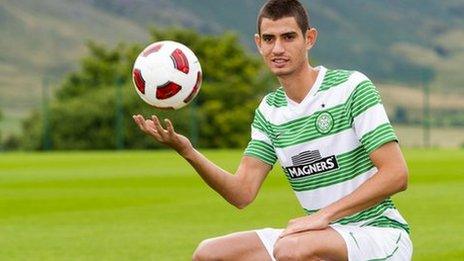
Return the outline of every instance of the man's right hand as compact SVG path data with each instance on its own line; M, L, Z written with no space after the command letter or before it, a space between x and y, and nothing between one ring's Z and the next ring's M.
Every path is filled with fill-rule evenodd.
M154 114L150 119L146 119L140 115L134 115L133 118L135 122L143 132L151 136L159 142L176 150L179 154L184 156L186 154L193 148L191 143L188 138L175 132L172 122L168 119L165 119L166 129L162 126L158 118Z

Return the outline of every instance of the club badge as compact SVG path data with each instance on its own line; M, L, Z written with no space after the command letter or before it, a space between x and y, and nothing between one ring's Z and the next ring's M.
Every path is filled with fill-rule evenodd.
M322 112L317 116L315 124L317 131L322 134L326 134L330 132L332 130L334 123L334 121L332 116L329 112L323 111L325 112Z

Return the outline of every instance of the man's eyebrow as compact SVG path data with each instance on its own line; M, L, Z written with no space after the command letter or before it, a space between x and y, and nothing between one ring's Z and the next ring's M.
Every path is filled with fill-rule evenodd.
M293 31L288 31L290 32L286 32L279 35L280 36L296 36L297 34L297 32ZM274 37L277 35L268 33L264 33L260 36L263 37Z
M263 37L275 37L275 35L273 34L268 34L264 33L260 36Z
M293 31L289 32L287 32L280 35L284 36L296 36L297 34L297 32Z

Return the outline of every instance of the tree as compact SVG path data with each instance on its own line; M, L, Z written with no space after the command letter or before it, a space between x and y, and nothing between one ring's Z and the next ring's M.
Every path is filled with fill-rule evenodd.
M239 42L237 36L231 33L225 33L221 35L201 35L195 31L175 28L163 29L151 29L152 40L156 41L168 39L184 43L196 53L201 63L204 77L201 91L195 101L196 109L194 113L189 106L177 111L158 111L142 102L134 90L131 77L132 64L143 46L122 44L112 49L93 42L88 43L89 55L82 59L79 70L68 75L57 93L50 107L50 120L51 138L55 148L60 149L111 149L116 147L115 133L116 93L116 80L120 79L123 86L124 136L125 148L147 148L160 146L141 133L132 122L131 115L140 113L146 116L155 114L162 118L172 119L178 131L189 136L192 117L197 123L199 134L198 145L202 147L244 147L249 139L250 126L255 108L270 86L270 79L257 58L247 52ZM41 116L34 112L24 125L24 147L31 149L41 148Z

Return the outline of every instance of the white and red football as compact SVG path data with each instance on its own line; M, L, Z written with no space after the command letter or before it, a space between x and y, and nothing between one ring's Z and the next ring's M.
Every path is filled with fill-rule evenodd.
M139 55L135 61L132 73L134 85L139 96L147 103L157 108L166 109L178 109L184 107L193 100L200 90L202 79L202 73L201 66L198 59L192 51L187 47L180 43L172 41L160 41L147 46Z

